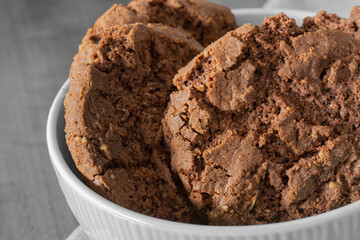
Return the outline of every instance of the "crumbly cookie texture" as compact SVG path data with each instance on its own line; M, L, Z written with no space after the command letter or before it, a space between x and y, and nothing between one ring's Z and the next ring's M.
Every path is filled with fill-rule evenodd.
M310 28L314 26L314 24L318 26L334 30L339 30L343 31L352 35L357 39L360 40L360 34L359 30L360 24L360 6L354 6L351 12L350 18L342 18L338 16L335 14L330 14L325 11L319 11L315 17L308 17L304 19L304 28Z
M209 46L178 73L173 80L178 90L172 93L163 123L166 142L171 149L171 166L180 179L191 202L204 221L216 225L235 225L269 223L295 219L321 213L358 200L360 196L360 129L360 83L359 62L360 43L352 36L344 32L325 28L309 21L305 27L298 27L294 20L282 14L266 19L261 28L247 24L227 34Z
M82 43L71 67L70 74L70 88L65 98L66 116L66 140L75 163L89 186L104 197L122 206L144 214L170 220L188 222L196 221L192 207L177 184L171 173L169 166L170 155L163 142L163 135L161 127L161 120L169 99L169 95L173 90L172 79L176 72L202 50L200 44L193 40L188 40L183 31L161 24L137 24L118 26L101 31L89 30Z
M126 6L115 4L95 22L94 29L99 30L114 26L138 22L145 23L162 23L173 27L177 27L187 32L188 37L193 38L205 46L216 40L222 36L228 31L233 30L237 27L235 19L229 8L227 7L203 0L134 0Z

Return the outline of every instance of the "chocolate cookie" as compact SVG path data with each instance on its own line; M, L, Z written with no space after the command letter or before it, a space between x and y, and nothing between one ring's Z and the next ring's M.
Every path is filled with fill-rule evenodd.
M184 30L188 33L188 37L192 37L205 46L216 40L222 36L227 32L237 27L235 19L229 8L210 2L203 0L134 0L127 5L129 6L114 5L97 20L93 29L105 29L109 27L131 23L139 22L144 23L163 23L170 26L180 28Z
M304 19L304 26L305 28L312 27L315 25L314 24L318 26L328 28L334 30L339 30L343 31L352 35L359 40L360 40L360 34L359 30L360 24L359 19L360 21L360 6L355 6L352 10L350 17L349 19L339 17L335 14L329 14L324 11L319 11L315 17L309 17Z
M120 205L138 212L157 217L177 221L194 222L193 211L186 198L176 184L169 169L170 155L163 142L163 135L161 127L161 120L169 99L169 94L173 90L172 79L176 72L202 50L200 44L193 40L188 40L182 31L162 24L133 24L123 26L119 26L100 31L89 30L75 58L70 71L70 89L65 98L66 116L66 140L75 163L90 187L106 198Z
M289 19L283 13L265 20L261 28L247 24L229 33L208 47L177 74L173 81L179 90L173 93L163 121L165 138L172 154L171 166L181 180L192 204L206 223L220 225L234 225L268 223L290 220L318 214L360 199L360 84L359 61L360 43L352 36L341 31L326 29L315 25L309 28L298 27L293 19Z

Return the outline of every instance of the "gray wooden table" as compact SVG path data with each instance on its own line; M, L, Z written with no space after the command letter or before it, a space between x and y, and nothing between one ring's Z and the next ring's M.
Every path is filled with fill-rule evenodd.
M103 12L118 0L0 0L0 7L0 240L64 240L78 224L69 209L58 185L57 180L49 159L45 137L45 128L48 111L56 93L68 76L68 71L73 56L77 51L77 47L86 31ZM248 0L244 1L216 0L233 6L241 1L243 7L254 7L261 6L266 0ZM123 4L128 2L123 0Z

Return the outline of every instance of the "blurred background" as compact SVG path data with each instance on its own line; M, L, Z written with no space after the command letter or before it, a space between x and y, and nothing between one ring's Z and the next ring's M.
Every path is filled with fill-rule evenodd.
M68 72L73 56L77 52L77 48L88 28L92 26L95 20L113 4L117 3L128 4L127 0L0 0L0 7L0 185L0 240L24 240L28 239L45 240L64 240L79 225L69 209L59 187L56 177L51 165L46 145L45 134L46 119L51 103L60 87L68 77ZM269 0L212 0L234 8L262 7L289 8L304 9L314 11L322 9L337 13L341 16L346 17L350 14L351 6L359 2L352 0L337 1L333 0L314 1Z

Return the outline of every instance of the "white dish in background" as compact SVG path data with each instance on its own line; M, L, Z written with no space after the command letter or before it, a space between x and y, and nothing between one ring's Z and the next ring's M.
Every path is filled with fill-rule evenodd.
M250 8L247 8L243 9L232 9L232 12L235 16L238 25L240 26L246 23L256 24L260 26L261 26L263 21L265 17L268 17L276 15L280 13L280 12L284 12L288 17L293 18L295 19L297 24L301 26L302 24L303 19L308 16L315 16L316 13L308 11L295 10L289 9L268 9Z
M322 214L297 220L270 224L247 226L210 226L178 223L155 218L131 211L113 203L95 193L83 183L68 150L65 142L64 129L65 125L63 100L70 84L67 80L58 93L50 110L47 125L47 142L51 160L58 178L61 188L72 211L82 227L90 238L94 240L212 240L232 240L236 239L247 240L354 240L359 239L360 233L360 201L348 205ZM302 18L315 13L293 10L253 9L236 9L232 11L236 16L239 25L246 23L261 24L265 17L274 15L282 11L290 17L295 18L298 24L302 23Z

